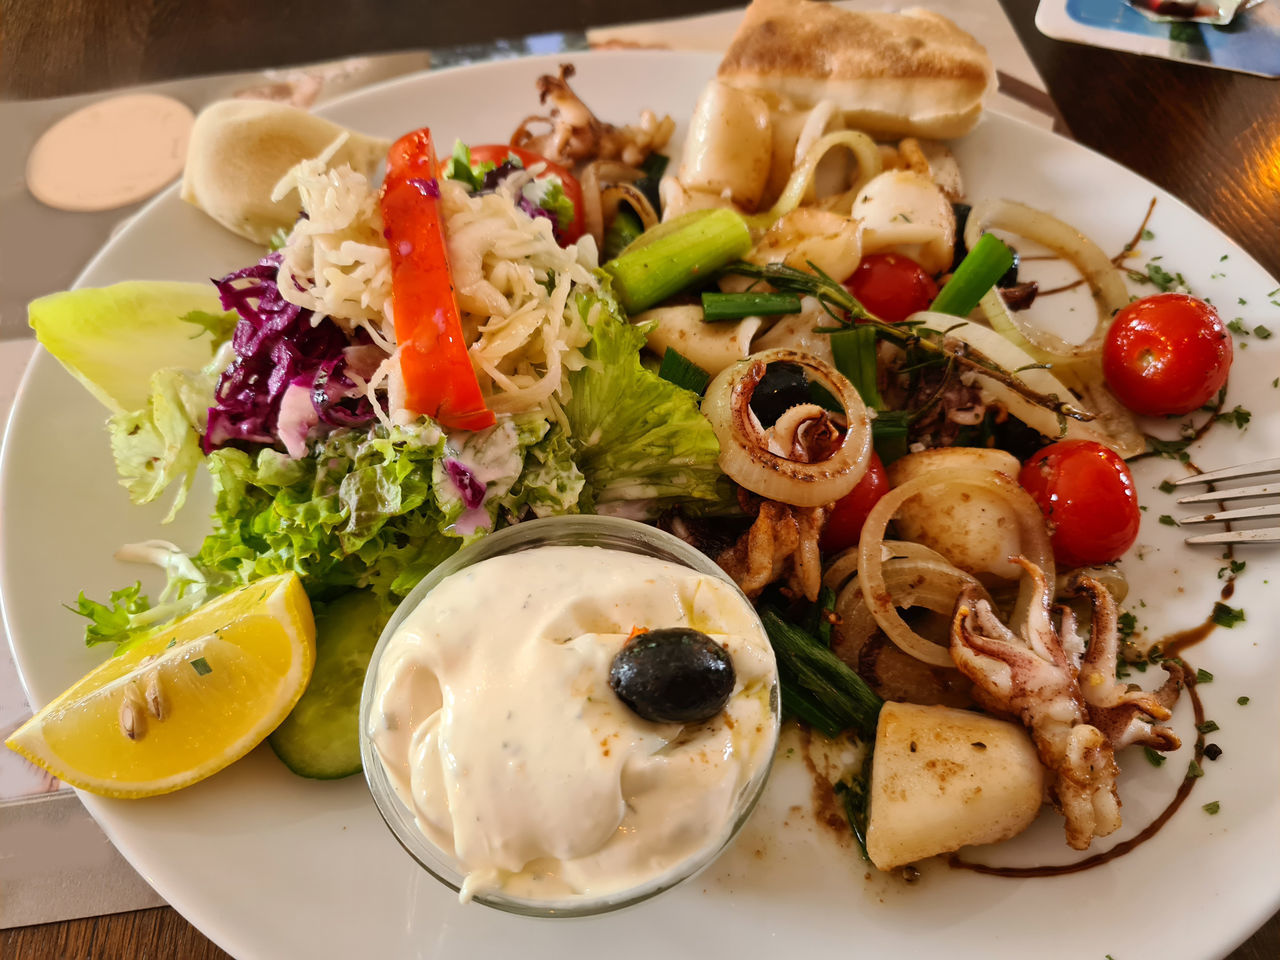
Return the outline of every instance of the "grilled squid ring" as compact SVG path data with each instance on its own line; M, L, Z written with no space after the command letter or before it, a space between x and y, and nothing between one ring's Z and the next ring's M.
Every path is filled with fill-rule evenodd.
M1001 472L978 468L961 468L923 474L891 490L877 502L864 523L858 550L858 582L868 609L888 638L905 653L931 665L954 668L955 664L947 647L931 642L911 629L898 612L894 595L886 582L884 567L885 532L888 523L903 503L924 490L939 487L977 487L1002 494L1014 512L1022 546L1022 555L1045 571L1045 578L1051 582L1054 576L1054 559L1043 516L1035 502L1012 478ZM1035 588L1029 577L1023 577L1012 622L1018 622L1035 600Z
M720 445L719 465L726 475L746 489L766 498L797 506L810 507L831 503L851 492L867 470L871 449L870 417L862 400L850 381L824 361L793 350L777 349L757 353L722 370L709 385L701 409L713 427ZM804 404L790 410L767 432L750 409L751 398L771 362L793 363L834 395L844 411L843 436L831 434L825 412L815 405ZM825 456L810 462L798 458L817 441Z

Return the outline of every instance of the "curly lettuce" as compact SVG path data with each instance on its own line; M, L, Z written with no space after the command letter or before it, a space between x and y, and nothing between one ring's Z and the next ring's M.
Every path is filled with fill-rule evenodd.
M662 379L641 363L640 350L645 342L645 328L626 321L608 290L600 294L579 292L579 306L590 325L592 336L584 368L565 375L572 395L563 406L575 459L586 480L596 505L602 507L622 501L639 501L652 513L681 501L718 501L723 497L722 474L718 464L719 446L709 422L701 414L697 395Z
M203 284L156 282L129 282L102 288L86 288L42 297L29 305L29 322L41 344L112 413L107 425L119 478L134 504L153 502L171 485L177 485L167 520L183 505L202 459L200 442L218 376L228 359L219 348L230 336L236 316L220 311L216 293Z

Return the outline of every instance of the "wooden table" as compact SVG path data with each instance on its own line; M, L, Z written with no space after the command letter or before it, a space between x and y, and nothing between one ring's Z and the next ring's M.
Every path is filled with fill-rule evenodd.
M0 0L0 97L19 98L62 95L150 80L424 46L436 47L631 20L685 15L728 6L723 0L651 0L641 9L623 0L577 0L534 4L516 0L488 0L480 17L475 4L464 0L378 0L359 5L342 0L256 2L252 0L206 0L201 5L117 0ZM1274 275L1280 275L1280 84L1248 76L1050 41L1035 30L1033 0L1001 0L1075 139L1155 181L1233 237ZM0 956L31 960L109 960L150 957L202 960L227 957L169 908L0 932ZM1231 955L1231 960L1273 960L1280 955L1279 915ZM1178 922L1153 910L1146 923Z

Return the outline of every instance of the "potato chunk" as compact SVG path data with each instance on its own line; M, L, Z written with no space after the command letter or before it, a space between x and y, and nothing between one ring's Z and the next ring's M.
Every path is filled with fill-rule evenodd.
M891 702L884 705L879 718L871 777L867 847L872 862L884 871L968 845L990 843L1009 838L1023 831L1037 816L1044 794L1044 772L1030 738L1021 726L976 713L948 708Z

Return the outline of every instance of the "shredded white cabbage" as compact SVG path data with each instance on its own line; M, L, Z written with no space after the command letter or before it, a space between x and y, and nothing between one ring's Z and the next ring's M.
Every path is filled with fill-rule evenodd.
M385 241L377 192L366 177L345 164L331 169L328 162L345 138L345 133L319 156L299 163L282 178L272 193L275 202L296 190L306 217L299 219L281 250L284 258L277 278L281 295L288 301L315 312L317 319L328 315L350 332L364 327L377 344L390 352L394 344L394 327L388 322L387 305L392 292L390 255Z
M557 245L549 219L531 218L515 204L528 178L517 176L507 179L494 193L472 197L460 183L442 180L440 190L451 269L465 328L476 332L470 351L491 408L498 413L514 413L541 407L556 411L555 399L566 400L568 385L563 373L581 368L586 361L580 350L591 341L587 321L579 315L572 298L575 283L596 291L597 250L589 237L566 249Z

